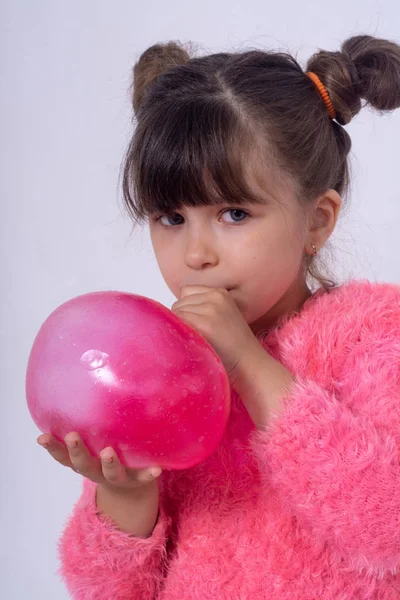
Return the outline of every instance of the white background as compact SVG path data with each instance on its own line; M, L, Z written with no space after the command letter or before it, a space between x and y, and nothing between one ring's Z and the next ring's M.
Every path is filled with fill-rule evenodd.
M368 33L400 42L400 5L398 0L353 0L285 2L219 0L182 1L36 0L2 0L1 5L1 108L0 236L1 242L1 423L0 448L1 480L0 597L9 600L66 600L67 594L57 575L56 542L80 489L79 477L56 464L35 443L37 432L26 408L24 390L25 365L37 329L54 308L71 297L94 290L119 289L150 296L170 306L172 298L161 279L145 232L131 235L129 222L122 216L118 182L120 162L131 130L128 89L131 68L140 53L155 42L176 39L195 42L207 53L251 47L285 49L297 54L302 63L318 48L337 50L341 41L353 34ZM347 127L353 138L354 184L351 209L335 233L335 268L338 278L353 276L396 282L400 280L398 228L400 221L399 162L400 112L382 117L365 110Z

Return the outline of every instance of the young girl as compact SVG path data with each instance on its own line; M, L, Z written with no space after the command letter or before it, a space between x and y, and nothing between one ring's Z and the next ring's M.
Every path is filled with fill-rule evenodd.
M352 144L344 126L362 109L361 99L382 112L400 107L400 46L365 35L347 39L339 52L319 52L310 59L305 73L293 57L279 53L255 51L190 58L183 46L173 43L151 46L135 65L133 101L137 124L124 164L124 197L135 221L148 221L157 262L167 284L178 300L171 309L209 341L224 362L232 387L232 411L223 441L211 456L193 469L160 473L162 469L125 470L113 448L104 448L100 461L90 455L76 432L69 433L64 445L45 433L38 440L56 460L84 475L84 490L60 542L62 574L74 599L87 600L391 600L400 599L400 289L392 284L359 280L336 285L318 272L315 257L333 233L349 181L347 158ZM310 276L321 284L312 294Z

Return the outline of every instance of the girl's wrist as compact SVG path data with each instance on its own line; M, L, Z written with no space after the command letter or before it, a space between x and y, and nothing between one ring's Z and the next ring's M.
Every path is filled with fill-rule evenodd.
M158 489L158 482L156 478L154 481L151 481L135 487L126 487L113 485L107 482L97 484L97 494L117 497L123 499L139 499L153 494L155 489Z

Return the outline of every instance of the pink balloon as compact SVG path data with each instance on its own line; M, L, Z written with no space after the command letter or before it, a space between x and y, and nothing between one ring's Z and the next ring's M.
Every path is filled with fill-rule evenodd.
M136 468L158 465L165 469L184 469L200 463L214 451L221 441L229 418L231 395L227 374L220 359L206 340L164 306L145 297L119 292L95 292L71 299L56 309L43 324L34 342L29 359L26 377L26 391L28 406L33 419L42 432L49 432L61 441L68 432L78 431L94 456L107 446L114 448L125 465Z

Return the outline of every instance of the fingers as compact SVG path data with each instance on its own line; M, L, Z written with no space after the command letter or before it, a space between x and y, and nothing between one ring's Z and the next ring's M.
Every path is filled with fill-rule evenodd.
M96 480L101 472L99 461L92 457L78 434L74 432L67 434L64 440L65 444L56 439L50 434L44 434L38 437L38 444L45 448L54 459L61 464L70 468L88 478Z
M72 432L66 435L64 439L67 449L72 468L77 472L93 481L101 480L101 469L99 461L90 454L78 433Z
M100 454L100 460L92 456L86 447L78 433L72 432L66 435L64 439L65 443L60 442L50 434L43 434L37 438L38 444L45 448L54 459L61 464L70 468L81 475L99 483L105 480L111 485L130 488L140 486L155 480L161 474L162 468L155 466L144 469L128 469L122 465L115 451L110 447L105 448Z
M144 469L136 470L133 475L137 482L141 485L152 482L160 476L163 470L159 467L154 467Z
M100 455L102 472L105 479L110 483L116 485L121 485L126 484L128 480L128 476L125 467L121 463L115 451L112 448L108 447L101 451Z
M107 482L115 486L132 487L140 486L155 480L162 472L161 468L157 467L153 467L145 469L126 469L121 463L116 453L112 448L108 447L103 450L100 454L103 475Z
M68 467L73 468L69 455L68 451L64 444L60 442L55 438L49 434L44 434L39 436L37 440L38 444L47 450L52 457L58 462L63 465Z

